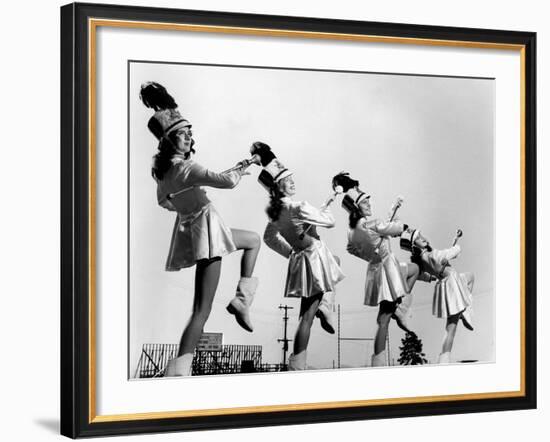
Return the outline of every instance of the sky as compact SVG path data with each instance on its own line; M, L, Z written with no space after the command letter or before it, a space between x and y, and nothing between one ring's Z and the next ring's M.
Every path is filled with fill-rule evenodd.
M253 141L265 141L294 175L297 192L294 198L320 206L331 193L331 177L344 170L360 181L362 188L371 194L374 217L385 218L397 195L402 195L405 201L397 217L412 227L419 228L435 248L449 248L457 228L463 229L462 253L452 264L460 272L474 272L474 332L459 326L453 350L453 360L470 359L491 362L494 358L494 231L494 125L495 109L494 80L395 75L386 73L354 73L132 62L129 68L129 162L130 234L129 295L130 373L134 373L143 343L177 343L192 309L194 267L171 273L164 270L175 214L159 207L156 202L156 186L149 172L158 143L145 125L153 113L139 101L140 85L147 80L162 83L178 103L181 114L193 124L197 163L215 171L225 170L248 156ZM224 333L224 344L250 344L263 346L263 362L281 363L283 326L281 304L291 305L288 334L292 337L298 323L299 299L283 297L288 261L262 244L255 273L261 282L250 313L256 330L251 334L241 329L224 308L233 296L239 277L240 252L223 258L222 273L212 312L204 331ZM376 331L376 308L363 306L364 288L367 263L346 253L347 215L338 202L331 207L337 223L333 229L317 229L332 253L340 257L346 278L337 286L336 300L341 310L341 337L372 338ZM252 166L234 190L205 189L227 226L262 233L268 220L264 211L269 196L256 180L260 168ZM414 288L413 318L411 324L422 340L428 361L435 362L440 351L446 322L431 315L433 286L419 282ZM317 368L330 368L337 362L337 337L323 332L317 319L312 329L307 365ZM370 365L372 341L342 341L341 364L344 368ZM403 333L392 323L390 330L390 356L396 362ZM408 261L396 238L391 244L398 259Z

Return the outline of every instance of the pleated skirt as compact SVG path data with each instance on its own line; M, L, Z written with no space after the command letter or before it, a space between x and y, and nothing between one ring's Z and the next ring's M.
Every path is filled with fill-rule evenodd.
M381 261L377 263L369 263L366 276L364 304L370 306L376 307L383 301L395 302L400 298L408 294L406 282L407 268L407 264L399 262L391 252Z
M334 257L330 251L322 241L316 240L310 247L299 252L294 252L290 255L284 297L309 297L317 294L329 292L334 292L336 284L345 277Z
M208 204L199 211L192 214L183 216L179 213L174 226L166 266L166 271L174 271L193 266L199 260L225 256L237 250L232 237L230 229L226 227L222 219L212 204Z
M451 272L450 275L439 281L435 284L432 308L433 315L439 318L446 318L463 312L468 308L471 313L472 300L473 280L471 273L459 273L450 267Z

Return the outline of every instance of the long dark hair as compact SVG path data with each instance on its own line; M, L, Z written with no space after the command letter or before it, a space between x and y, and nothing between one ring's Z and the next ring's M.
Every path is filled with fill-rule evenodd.
M357 226L358 221L364 217L363 215L358 208L354 208L349 215L349 227L353 229Z
M153 156L152 174L155 179L162 180L166 173L172 165L172 159L177 152L176 149L177 136L176 132L172 132L166 138L162 138L158 146L158 153ZM185 160L189 159L190 155L196 151L193 148L194 141L189 149L191 150L184 155Z
M268 216L271 221L276 221L278 220L283 207L282 199L284 196L284 194L275 183L270 189L270 201L268 207L266 208L266 212Z
M412 246L412 247L410 259L412 263L417 264L421 272L422 270L423 272L423 261L421 260L421 256L424 250L424 249L415 245ZM429 252L433 250L431 246L427 245L425 249Z
M416 264L421 268L422 261L421 261L420 257L422 253L422 249L420 247L413 245L412 247L410 259L412 263Z

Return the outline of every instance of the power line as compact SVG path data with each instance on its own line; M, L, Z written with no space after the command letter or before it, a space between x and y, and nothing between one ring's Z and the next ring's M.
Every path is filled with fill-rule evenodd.
M374 341L374 338L349 337L341 337L341 307L339 303L338 305L337 338L337 364L338 368L341 368L341 341ZM389 355L389 336L387 336L387 341L388 353Z

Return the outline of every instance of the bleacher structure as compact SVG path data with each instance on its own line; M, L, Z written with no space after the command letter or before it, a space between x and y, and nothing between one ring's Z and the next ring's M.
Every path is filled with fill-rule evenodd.
M192 366L192 376L207 375L283 371L288 368L280 364L262 364L262 345L223 345L221 351L213 351L195 350ZM144 343L134 378L147 378L162 377L168 361L177 356L179 346L175 344L145 344Z

